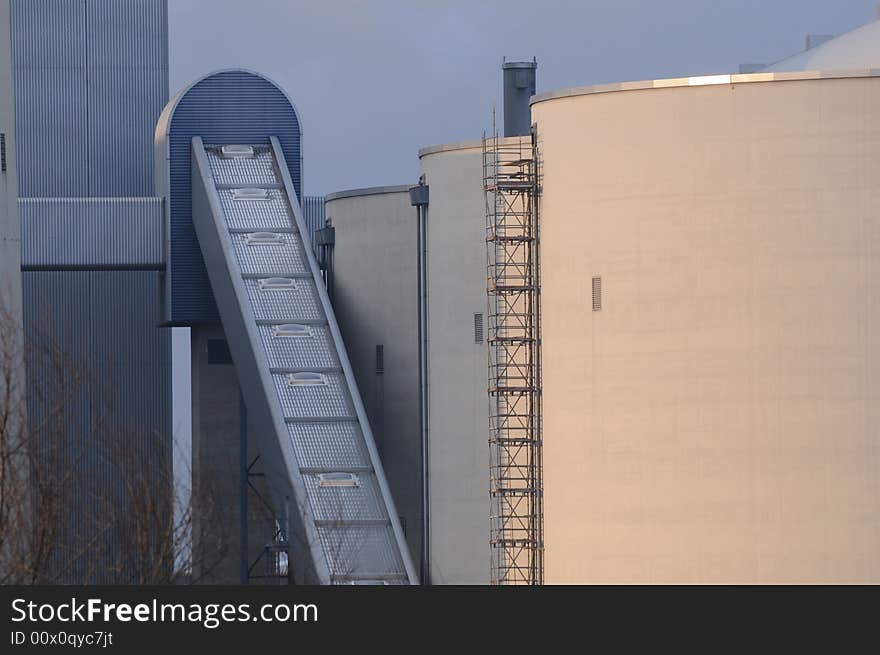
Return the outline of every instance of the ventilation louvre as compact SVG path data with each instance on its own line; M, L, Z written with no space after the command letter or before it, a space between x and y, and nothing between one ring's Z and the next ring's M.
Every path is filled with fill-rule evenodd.
M376 345L376 374L384 374L385 369L384 364L384 345Z
M0 172L7 173L6 143L6 137L5 133L0 133Z
M484 317L483 313L474 313L474 343L479 344L483 343L484 339Z
M593 311L600 311L602 308L602 278L598 276L592 278L592 307Z

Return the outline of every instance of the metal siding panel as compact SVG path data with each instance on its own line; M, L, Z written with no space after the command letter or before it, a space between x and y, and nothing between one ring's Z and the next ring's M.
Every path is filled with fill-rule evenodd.
M200 135L206 144L269 144L269 136L276 136L281 143L297 193L301 197L301 131L295 111L283 92L267 80L247 72L229 71L210 76L194 85L179 101L172 119L169 138L170 170L170 228L171 246L170 261L172 293L171 320L182 322L209 320L220 321L192 222L191 205L191 138Z
M11 5L19 191L21 196L87 195L86 134L81 128L87 112L85 1L81 0L58 2L54 0L14 0Z
M144 196L153 194L153 139L156 122L168 98L167 4L165 0L87 0L88 48L88 162L90 173L89 196Z
M85 79L84 71L76 69L42 70L16 68L14 74L15 80L16 142L19 179L19 197L87 196L88 184L87 149L82 121L87 110ZM65 102L57 106L45 102L45 96L64 98Z
M155 122L167 97L167 21L165 0L12 0L15 95L22 196L32 196L21 205L28 239L22 248L33 263L150 264L163 261L161 200L152 198L86 199L90 194L127 195L152 193L152 138ZM72 398L63 399L61 438L64 468L81 472L72 499L55 565L66 570L59 583L126 582L127 569L113 566L114 534L100 528L102 501L121 509L124 486L118 463L107 458L106 444L120 438L138 453L138 467L160 481L160 461L170 456L169 334L157 328L160 282L157 272L102 273L68 272L24 272L25 333L31 341L28 363L28 410L32 425L37 426L47 404L59 402L57 385L67 383L81 370L87 380ZM47 362L37 337L42 333L70 362L62 374ZM166 442L134 436L135 432L165 434ZM65 546L72 552L85 552L70 569Z
M119 545L120 531L126 529L131 514L125 510L130 500L128 493L145 493L142 484L164 484L170 471L171 440L170 397L167 392L170 382L170 331L158 327L160 282L158 272L89 272L89 344L92 377L91 390L91 417L97 454L95 492L97 503L110 503L119 513L114 516L113 529L105 532L104 552L98 554L105 567L98 579L104 582L130 582L123 559L132 554ZM98 504L95 509L100 512L106 508Z
M305 196L302 208L304 217L309 233L308 237L310 241L313 252L317 255L316 231L324 228L326 224L325 211L325 200L324 196Z
M88 493L94 482L94 449L90 443L91 427L91 398L88 385L89 339L88 277L86 273L23 272L24 326L26 338L26 367L29 423L40 446L44 464L39 470L48 475L63 493L63 515L69 519L55 525L59 533L53 537L56 557L50 559L48 574L58 575L71 564L65 553L78 552L77 546L83 540L81 527L92 512L90 501L95 495ZM82 572L87 563L81 558L60 582L69 582ZM70 471L78 472L75 480L68 480ZM64 502L74 497L76 502Z
M23 273L26 336L30 339L27 362L28 404L29 419L33 426L43 426L48 407L62 407L56 423L62 427L41 432L44 439L59 439L63 446L61 467L80 471L70 497L77 500L64 507L69 517L57 544L59 557L53 562L58 571L65 569L59 583L125 582L125 571L113 566L113 553L117 551L112 533L101 529L106 503L122 497L124 468L108 455L107 444L123 448L149 479L160 481L170 462L170 333L158 327L160 279L156 272L27 272ZM58 373L63 371L70 380L83 375L85 382L73 396L60 396ZM56 348L68 364L59 372L45 356L50 346ZM66 550L85 553L71 567Z
M96 377L95 407L103 407L111 412L113 420L133 430L168 433L168 396L165 392L170 382L169 350L170 346L169 330L159 327L159 274L154 272L113 272L90 272L90 309L92 325L90 332L90 352L94 368L102 373Z
M29 198L19 200L22 230L22 266L73 265L129 265L162 266L164 254L162 200L157 198Z
M168 96L167 0L12 0L15 93L21 197L82 196L131 196L151 194L153 173L152 143L155 124Z

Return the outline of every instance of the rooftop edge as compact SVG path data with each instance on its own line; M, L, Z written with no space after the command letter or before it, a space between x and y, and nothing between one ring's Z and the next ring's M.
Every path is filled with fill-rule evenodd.
M880 69L869 68L856 70L824 71L764 72L744 74L723 74L649 80L573 87L537 94L531 97L530 105L550 100L585 95L625 91L665 88L765 82L880 77Z
M325 202L346 198L395 193L408 192L411 187L416 186L417 182L413 184L392 186L380 186L350 189L331 193L324 196Z

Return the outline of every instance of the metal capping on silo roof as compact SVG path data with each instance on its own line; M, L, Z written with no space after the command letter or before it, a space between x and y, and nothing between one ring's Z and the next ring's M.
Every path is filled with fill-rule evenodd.
M420 159L426 156L443 153L476 149L482 149L482 140L478 139L432 145L419 149L418 154ZM531 138L528 136L513 136L509 137L498 137L498 143L502 145L513 145L521 143Z
M359 188L338 191L324 196L325 202L348 198L397 193L407 193L414 184L407 185L382 186Z
M684 77L582 86L562 89L534 95L530 101L531 105L551 100L585 95L666 88L691 87L718 85L827 79L867 78L880 77L880 69L868 68L855 70L827 71L764 72L743 74L725 74Z
M210 160L223 156L196 136L193 140L193 220L249 411L257 425L269 481L276 503L282 503L292 489L299 515L299 544L306 544L315 578L321 583L357 583L381 581L402 584L418 582L345 349L314 256L302 243L304 222L278 140L270 138L274 168L281 176L284 214L288 229L283 236L305 253L306 275L280 270L270 247L242 248L247 232L241 225L248 203L224 202L222 195L229 180L219 183ZM250 216L251 221L264 220L272 225L251 224L248 229L262 239L277 226L279 214ZM355 462L341 466L339 453L344 453ZM252 159L238 159L244 163L260 164Z

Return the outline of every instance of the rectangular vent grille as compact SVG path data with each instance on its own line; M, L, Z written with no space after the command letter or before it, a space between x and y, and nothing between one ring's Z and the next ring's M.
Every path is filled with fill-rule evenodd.
M483 313L474 313L474 343L479 344L483 343L484 339L484 326Z
M602 308L602 281L601 277L592 277L592 307L593 311L600 311Z
M0 172L6 173L7 169L6 148L6 137L5 133L0 133Z
M384 374L384 345L376 345L376 374Z

